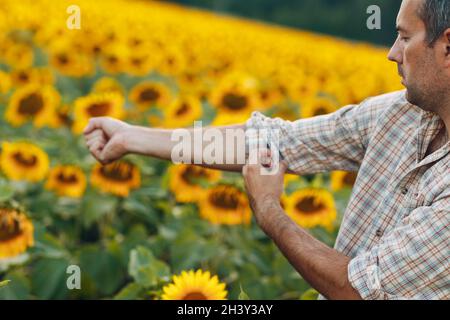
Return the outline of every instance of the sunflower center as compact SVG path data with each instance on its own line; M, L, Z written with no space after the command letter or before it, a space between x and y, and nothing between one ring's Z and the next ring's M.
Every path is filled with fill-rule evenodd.
M194 185L196 179L207 178L207 176L206 171L201 168L199 168L192 166L188 167L187 167L181 175L181 177L183 181L190 185Z
M18 74L18 76L19 80L23 82L25 82L29 80L29 76L26 72L22 71Z
M315 203L314 199L316 198L309 196L300 200L296 205L296 209L301 212L305 214L313 214L325 208L322 203L317 204Z
M167 62L169 66L173 66L175 63L175 59L173 57L169 57L167 60Z
M12 155L13 159L19 164L26 167L31 167L35 166L38 160L36 156L32 155L24 155L24 154L20 152L17 152Z
M110 180L112 180L120 182L125 182L131 180L132 176L132 166L124 163L116 163L111 165L105 166L100 169L101 174L106 178Z
M225 209L230 210L234 210L238 208L239 201L236 195L236 194L225 191L219 191L221 192L216 192L211 194L209 199L211 204L216 207Z
M346 173L343 180L344 184L349 186L353 186L356 181L357 176L356 173L352 172L350 173Z
M107 59L110 64L116 64L118 62L118 58L115 56L111 56L113 55L109 56L108 57Z
M66 54L59 54L57 57L58 62L62 64L63 65L67 64L69 61L69 60Z
M183 103L180 107L181 108L178 108L176 112L176 116L181 116L185 114L189 111L189 105L187 103Z
M233 93L228 93L223 97L222 101L223 105L227 107L228 109L233 110L239 110L244 109L247 105L248 102L247 97Z
M190 292L181 299L184 300L207 300L207 298L203 293L199 292Z
M111 106L109 102L102 102L100 103L95 103L90 106L87 108L87 112L90 116L94 117L98 117L102 116L107 115L109 111Z
M146 102L152 102L157 100L160 96L159 92L156 90L152 88L149 88L142 91L139 96L139 100Z
M265 101L269 98L270 95L268 91L266 89L264 92L263 90L260 94L261 99Z
M185 73L184 76L186 81L191 83L195 81L195 77L196 78L194 74L190 73Z
M0 241L6 241L14 238L20 235L22 230L21 229L20 221L16 218L8 218L8 212L0 212Z
M30 116L37 114L44 106L44 102L42 97L41 95L36 93L32 93L20 101L18 109L18 112L23 115Z
M57 180L62 183L65 184L74 184L78 182L78 179L76 175L74 174L69 174L67 175L62 172L60 172L57 176Z
M134 66L138 67L142 65L143 60L139 58L133 58L132 57L131 62Z
M319 116L328 114L328 110L324 107L321 107L317 108L314 112L314 116Z

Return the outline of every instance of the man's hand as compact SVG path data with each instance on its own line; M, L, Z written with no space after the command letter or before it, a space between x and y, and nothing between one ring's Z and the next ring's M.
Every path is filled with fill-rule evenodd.
M130 151L128 147L130 139L130 134L132 130L132 126L124 122L111 118L105 117L91 118L89 123L84 130L84 134L87 146L94 157L102 164L107 164L119 159Z
M273 169L275 167L271 157L270 150L265 150L267 151L260 152L256 164L246 164L243 168L242 172L244 177L245 185L251 206L255 215L256 220L259 225L264 231L270 219L265 213L267 208L274 205L278 205L283 192L284 180L284 176L287 169L287 165L285 161L281 161L276 172L274 172L270 175L267 174L267 170Z

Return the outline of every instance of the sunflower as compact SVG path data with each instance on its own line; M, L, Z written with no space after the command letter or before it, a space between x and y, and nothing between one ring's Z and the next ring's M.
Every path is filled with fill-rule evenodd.
M239 86L232 84L230 85L217 86L211 91L210 98L210 103L218 109L219 114L229 114L233 115L238 114L242 114L249 115L252 111L261 106L257 91L253 87Z
M109 92L115 92L119 94L124 95L124 89L120 83L114 78L110 77L102 77L94 83L92 90L92 92L96 93Z
M353 188L355 181L356 183L357 173L355 172L337 171L333 171L331 174L331 188L333 191L337 191L341 190L345 188Z
M95 69L92 57L87 54L82 52L78 52L71 47L70 44L64 44L60 44L54 45L50 51L49 56L50 65L60 72L63 75L73 77L81 77L91 75L93 74Z
M5 114L5 118L11 125L16 126L22 125L28 121L32 121L34 126L39 127L49 124L49 121L54 113L60 102L60 95L53 87L49 86L40 87L39 85L31 84L24 87L17 89L11 97L8 107Z
M269 108L274 106L278 106L279 103L283 101L285 97L283 95L277 87L273 86L266 86L264 87L259 89L259 98L261 102L262 107L265 108Z
M173 101L171 105L166 109L164 111L166 121L164 123L167 128L177 128L191 126L194 122L202 117L202 103L196 98L191 96L189 97L181 97Z
M49 125L52 128L59 128L64 127L71 128L73 124L73 120L71 115L71 111L72 111L70 106L64 104L57 108L54 113Z
M37 84L41 86L48 85L50 86L54 84L54 77L53 73L50 68L46 67L36 67L38 68L19 69L15 69L11 71L11 79L13 87L19 87L24 86L30 84Z
M49 159L47 154L40 148L32 144L24 142L11 143L7 142L2 142L2 151L0 155L0 167L8 178L12 180L25 180L33 182L43 180L47 174L49 169Z
M170 47L165 49L161 54L160 58L158 62L158 71L163 74L173 76L178 74L185 70L186 66L186 59L182 52L180 52L179 48L174 48Z
M150 81L146 81L139 84L132 88L128 98L142 111L147 109L152 106L163 107L170 103L171 97L170 90L164 85L160 83Z
M298 120L300 116L299 115L298 107L297 106L293 104L284 103L280 105L273 111L275 111L272 115L273 118L279 118L290 121L294 121Z
M92 93L86 96L77 99L74 104L74 120L73 131L78 134L82 132L84 128L88 123L90 118L95 117L101 117L105 116L120 119L124 116L124 107L123 109L124 100L123 96L115 92L104 92L100 93Z
M163 300L226 300L228 292L226 290L226 284L219 282L218 276L211 276L209 271L204 272L203 270L192 271L184 271L179 275L173 275L173 282L161 288L163 292L162 297Z
M283 196L282 203L284 204L286 212L291 219L301 226L307 228L313 228L317 226L322 226L329 230L333 229L333 223L336 219L337 213L334 200L332 194L327 190L315 188L306 188L297 191L289 196Z
M116 74L122 72L126 66L126 62L125 58L127 55L128 50L124 46L116 44L112 44L106 48L104 52L101 53L100 58L100 64L103 70L110 74Z
M23 253L34 244L34 240L33 236L34 228L32 222L21 212L16 209L8 208L0 208L0 259L15 257Z
M201 183L205 182L210 184L219 181L221 177L221 171L207 169L199 166L191 165L174 165L169 168L170 179L169 186L170 184L170 189L174 194L177 201L183 203L196 202L205 190Z
M127 197L131 189L139 188L141 181L140 172L138 167L126 161L119 161L104 166L100 164L96 164L92 171L91 180L92 185L107 193L111 193L118 196Z
M2 94L6 93L10 90L11 86L11 78L9 74L1 70L0 71L0 94Z
M200 216L214 224L236 225L239 224L249 224L251 220L251 210L249 205L247 195L235 187L227 185L220 185L211 188L206 191L198 202L200 214Z
M187 92L193 94L197 94L201 92L206 86L206 82L199 72L199 71L192 68L188 68L190 69L185 70L177 76L177 82L179 87L183 92Z
M83 195L86 188L86 178L83 172L80 168L73 166L58 166L50 170L49 176L45 186L46 189L54 191L60 196L66 196L75 198L79 198Z
M11 71L11 81L13 86L18 87L28 84L32 83L36 83L38 80L38 76L36 70L37 69L31 68L27 69L16 69Z
M286 174L284 178L284 184L285 188L292 182L300 181L299 180L299 176L297 175L290 174Z
M320 85L318 79L311 77L302 76L298 79L294 79L288 86L288 90L290 98L295 102L302 103L311 99L315 98L320 90Z
M32 66L34 58L33 49L29 46L25 44L19 43L15 43L11 42L11 45L8 46L6 52L4 52L4 62L13 68L27 68Z
M218 113L211 124L213 126L225 126L232 125L240 123L243 124L249 119L250 115L241 113L234 114L224 113Z
M336 103L327 98L323 97L318 97L316 98L310 99L306 101L302 104L301 109L301 117L304 119L324 115L335 112L337 109Z
M149 74L155 67L156 63L153 58L149 53L152 50L145 50L141 49L139 50L134 50L128 55L125 66L126 72L132 75L137 76L145 76Z

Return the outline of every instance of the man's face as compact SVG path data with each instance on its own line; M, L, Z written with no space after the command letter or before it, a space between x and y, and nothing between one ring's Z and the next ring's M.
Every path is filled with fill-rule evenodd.
M448 82L448 78L444 79L443 65L444 59L440 59L441 50L441 46L437 46L429 47L426 38L426 27L418 13L425 0L403 0L397 19L397 24L398 36L394 44L389 53L389 60L397 62L399 74L403 77L402 82L407 89L407 98L409 102L427 111L434 111L438 95L442 93L445 82Z

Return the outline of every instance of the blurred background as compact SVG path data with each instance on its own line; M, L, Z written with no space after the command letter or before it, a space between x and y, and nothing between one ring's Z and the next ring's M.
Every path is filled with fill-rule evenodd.
M298 28L355 40L367 41L381 45L389 46L393 43L396 33L395 24L396 18L401 1L391 0L306 0L250 0L246 1L228 0L168 0L175 3L212 10L216 12L240 16L285 26ZM378 5L381 10L382 29L369 32L364 26L368 16L366 9L372 5Z
M189 127L199 120L205 125L223 125L247 122L253 110L292 121L325 116L348 104L358 104L368 97L402 89L395 64L387 61L388 46L395 38L395 17L400 1L378 1L382 15L382 30L368 30L366 26L368 0L268 1L178 1L111 0L99 1L77 0L1 0L0 5L0 299L315 299L318 295L292 267L254 222L241 176L132 155L107 166L100 165L88 152L81 132L91 117L105 116L148 127L171 128ZM285 177L285 191L281 203L289 217L329 246L333 246L358 172L337 172Z

